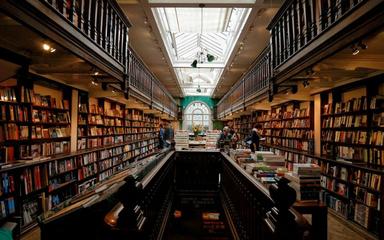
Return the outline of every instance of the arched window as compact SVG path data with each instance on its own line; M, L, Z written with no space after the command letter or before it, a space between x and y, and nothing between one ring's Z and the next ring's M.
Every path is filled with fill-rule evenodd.
M207 130L211 129L211 112L209 108L205 103L197 101L190 103L186 108L184 112L183 125L183 129L187 130L192 131L192 126L197 124L202 125L204 130Z

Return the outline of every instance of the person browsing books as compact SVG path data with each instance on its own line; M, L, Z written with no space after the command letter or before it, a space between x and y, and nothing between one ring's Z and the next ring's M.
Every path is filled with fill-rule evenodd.
M260 140L262 140L260 135L260 131L261 127L262 126L258 125L254 128L253 128L250 134L246 140L246 141L250 146L250 148L252 152L259 151Z

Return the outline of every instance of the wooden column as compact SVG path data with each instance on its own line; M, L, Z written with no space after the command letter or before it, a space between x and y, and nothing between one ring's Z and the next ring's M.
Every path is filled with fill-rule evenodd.
M71 135L70 142L70 148L71 152L73 152L77 151L77 138L78 118L78 98L79 100L78 94L78 90L74 89L72 91L71 97L72 95L71 104L71 127L70 131Z
M320 94L316 94L314 97L314 152L316 155L320 155L321 153L321 96Z

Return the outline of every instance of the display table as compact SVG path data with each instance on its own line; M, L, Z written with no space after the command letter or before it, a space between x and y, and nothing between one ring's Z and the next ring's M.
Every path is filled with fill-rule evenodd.
M301 214L306 214L311 215L312 219L312 230L314 235L314 239L327 239L327 214L328 210L326 205L319 201L296 201L292 206L295 210ZM267 195L270 196L268 185L261 183L259 179L255 178L254 176L247 172L233 159L225 153L222 153L223 156L240 172L244 175L254 184Z

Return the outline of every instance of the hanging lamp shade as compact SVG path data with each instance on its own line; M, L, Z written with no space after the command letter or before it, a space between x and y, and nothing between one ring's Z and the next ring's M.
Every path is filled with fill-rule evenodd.
M197 66L197 60L194 60L191 65L191 67L196 68Z
M206 55L207 57L208 62L212 62L215 58L213 55L209 54Z

